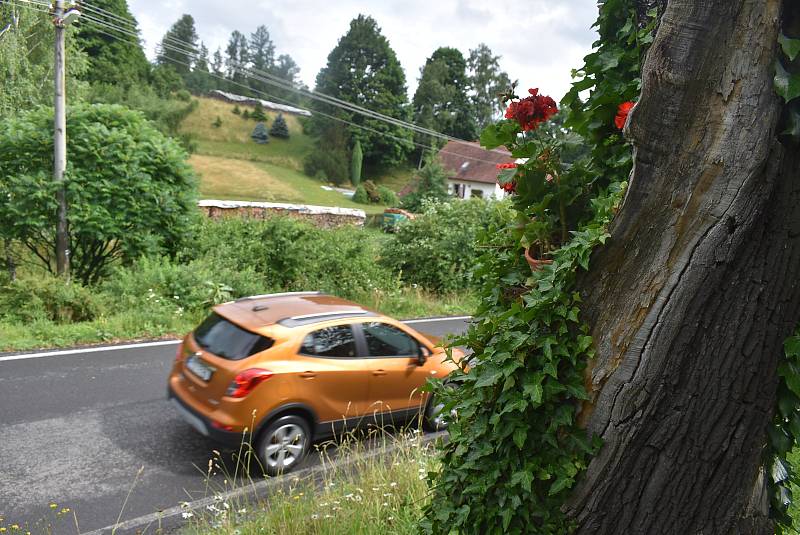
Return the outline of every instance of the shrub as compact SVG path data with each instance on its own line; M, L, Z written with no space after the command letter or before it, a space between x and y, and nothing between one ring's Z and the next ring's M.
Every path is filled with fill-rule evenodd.
M505 226L512 221L512 213L508 202L472 199L444 202L424 202L422 214L413 220L403 222L383 246L381 260L382 264L401 274L404 280L440 292L454 291L476 286L479 281L473 280L472 269L479 255L476 240L479 231L490 227Z
M250 266L239 266L236 271L224 266L215 265L204 259L196 259L180 264L163 257L154 259L141 258L131 265L115 269L113 275L100 286L100 291L121 307L164 312L190 312L201 311L211 305L243 296L264 293L272 289L261 285L261 280Z
M320 150L318 149L308 154L304 161L304 171L307 176L314 177L319 170L324 171L328 179L336 184L341 184L347 180L349 175L347 160L344 154L339 151L333 150Z
M241 115L241 111L238 105L235 105L232 111L232 113L237 115Z
M370 180L366 180L363 184L370 203L380 203L381 197L378 187Z
M269 131L269 134L274 137L284 139L288 139L290 136L288 126L282 114L280 112L275 119L272 126Z
M215 128L220 128L222 125L222 121L220 117L218 116L217 116L215 121L211 125Z
M355 192L352 198L352 201L357 203L364 204L369 204L370 201L365 188L364 185L358 185L355 190Z
M250 137L257 143L262 144L268 143L269 140L267 130L265 125L262 121L256 124L256 125Z
M242 115L241 115L243 119L248 120L250 119L250 111L247 109L245 109L242 113Z
M39 320L47 320L61 324L92 320L99 315L102 308L102 300L89 289L76 283L67 283L62 279L47 275L38 277L20 278L0 288L0 316L10 321L27 323Z
M189 232L192 220L196 215L196 179L186 160L186 154L176 142L160 133L141 114L116 105L79 105L71 107L67 116L69 164L66 183L72 275L85 284L97 282L108 270L112 263L141 256L176 252ZM0 122L0 237L23 244L46 270L53 270L56 201L52 173L52 110L43 108Z
M191 94L188 90L184 89L181 89L176 92L175 93L175 98L183 102L189 102L191 99Z
M414 190L403 198L402 203L402 207L412 212L417 212L421 210L426 201L444 201L450 198L447 189L447 174L436 156L432 156L427 159L425 166L419 171L416 186Z
M203 222L196 233L197 237L191 248L185 251L185 260L203 260L216 269L232 273L250 271L249 279L256 281L263 287L278 290L324 290L344 297L357 298L374 289L388 290L396 287L396 281L390 270L378 263L379 244L361 229L350 227L326 230L315 227L308 223L285 217L274 217L264 220L227 219Z
M395 192L387 187L379 184L377 188L380 200L379 202L384 205L393 207L398 205L399 201L397 196Z
M264 122L267 120L267 116L265 115L263 107L259 101L257 101L254 107L254 109L250 114L250 118L256 121L260 122Z

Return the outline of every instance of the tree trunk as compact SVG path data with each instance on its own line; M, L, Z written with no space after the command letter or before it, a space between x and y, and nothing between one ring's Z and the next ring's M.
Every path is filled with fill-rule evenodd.
M773 68L781 11L780 0L670 0L643 68L642 94L626 130L635 147L634 167L627 196L611 229L612 239L592 257L592 271L580 278L585 317L592 327L597 353L586 376L593 399L580 415L587 429L603 437L604 445L565 507L580 535L625 534L772 534L761 466L767 426L772 418L782 344L800 318L800 150L777 142L776 130L781 104L773 89Z

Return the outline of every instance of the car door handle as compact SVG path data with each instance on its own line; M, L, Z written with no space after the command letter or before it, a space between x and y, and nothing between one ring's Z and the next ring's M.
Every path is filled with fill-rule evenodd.
M387 375L387 372L383 370L376 370L371 373L375 376L383 376Z
M308 379L313 378L317 376L317 373L312 371L305 371L307 372L299 373L300 377Z

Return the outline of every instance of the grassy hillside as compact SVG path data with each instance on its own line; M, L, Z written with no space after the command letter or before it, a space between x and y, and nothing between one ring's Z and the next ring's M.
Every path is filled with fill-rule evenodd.
M271 138L268 144L257 144L249 137L257 122L233 113L235 105L210 98L200 98L198 107L181 125L182 131L193 135L198 143L197 153L191 157L190 162L201 178L201 197L208 198L299 203L364 208L370 207L354 203L342 194L321 189L322 183L305 176L302 172L303 159L314 147L313 140L302 133L300 118L289 114L284 114L290 133L290 139ZM277 114L265 110L267 127L271 126ZM252 111L252 107L239 105L240 112ZM218 117L222 126L212 126Z
M303 134L299 116L284 114L290 133L288 140L271 137L268 144L257 144L249 137L257 122L233 113L234 104L208 98L198 98L199 106L182 123L180 132L191 134L197 142L197 152L189 160L201 178L201 194L202 198L300 203L365 209L369 213L383 212L384 206L356 204L342 194L322 189L323 184L302 174L303 158L315 148L313 139ZM405 185L411 175L411 170L398 169L376 179L397 192ZM277 114L265 110L267 127L271 126ZM222 124L218 127L212 126L218 117ZM240 111L253 108L240 105Z

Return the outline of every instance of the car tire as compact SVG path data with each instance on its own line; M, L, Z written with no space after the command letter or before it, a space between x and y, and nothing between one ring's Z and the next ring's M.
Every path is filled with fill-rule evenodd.
M422 422L424 431L434 432L447 430L448 422L441 412L444 404L439 402L432 393L427 404Z
M295 415L287 415L278 418L269 423L259 435L256 445L256 452L264 473L273 476L287 473L297 468L303 461L310 449L312 437L309 423L302 417Z

